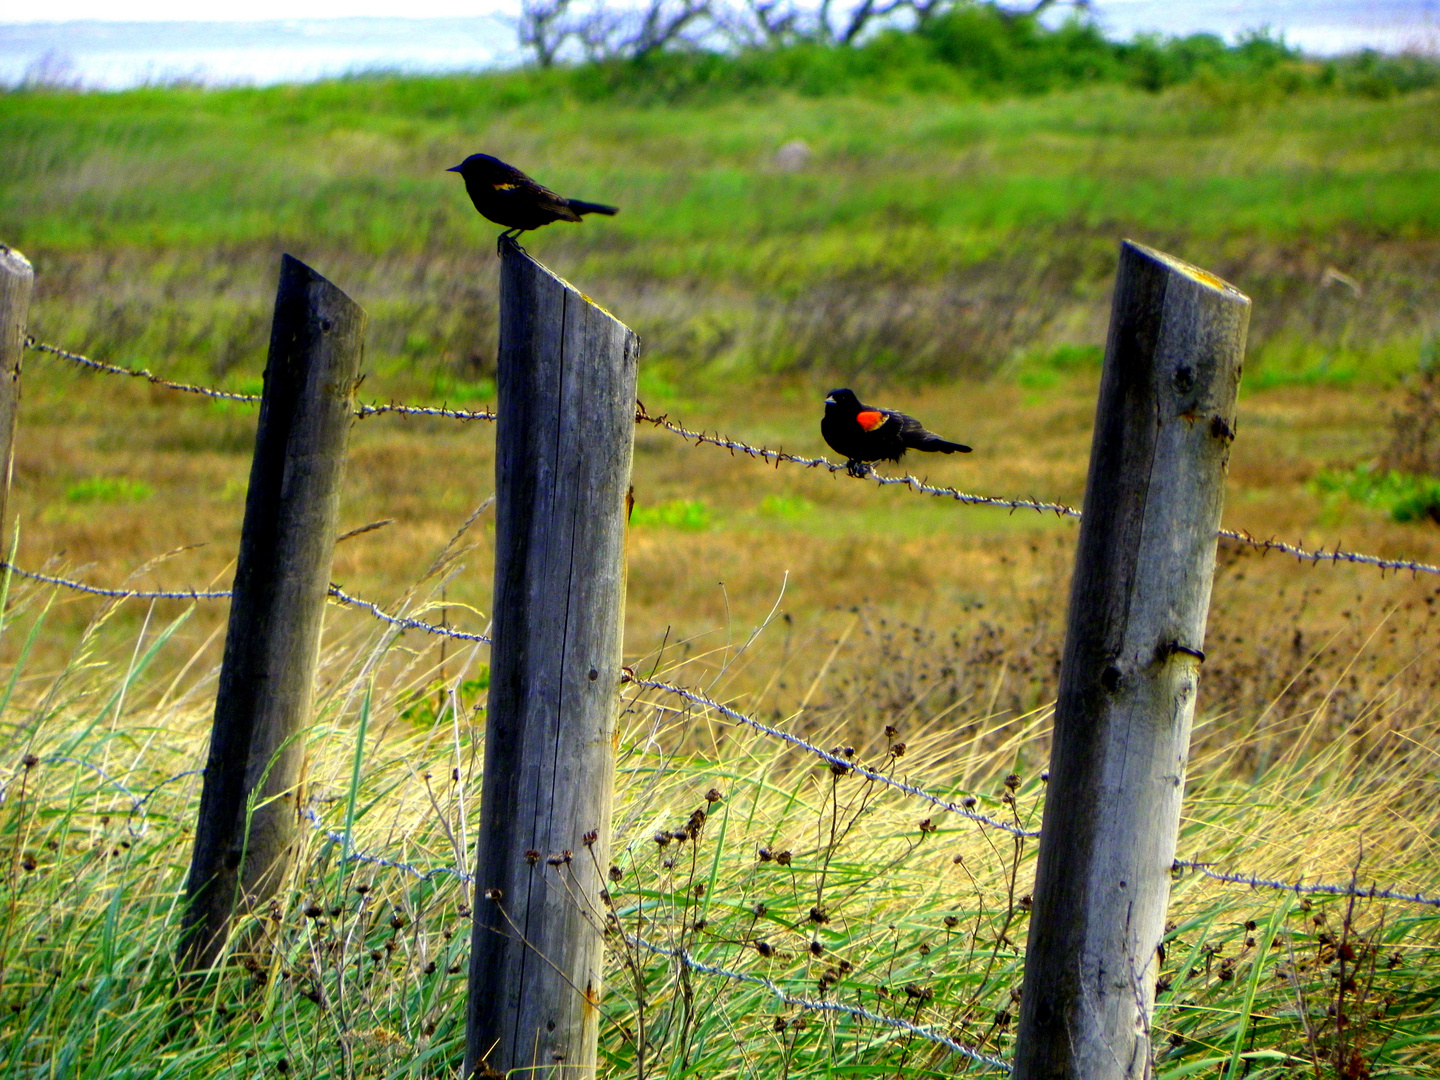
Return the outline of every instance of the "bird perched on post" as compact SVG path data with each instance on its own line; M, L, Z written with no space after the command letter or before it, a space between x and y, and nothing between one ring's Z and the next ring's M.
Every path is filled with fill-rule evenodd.
M841 388L830 391L825 400L825 413L821 423L821 433L828 445L847 458L847 470L852 476L863 477L870 471L870 462L881 460L898 462L908 449L949 454L971 452L971 447L945 440L927 429L916 419L906 414L861 403L853 391Z
M593 213L615 215L618 207L565 198L539 184L520 170L490 155L472 154L459 164L446 170L459 173L465 182L467 192L477 211L486 218L505 227L497 242L497 252L500 242L523 231L534 229L558 220L580 223L582 214Z

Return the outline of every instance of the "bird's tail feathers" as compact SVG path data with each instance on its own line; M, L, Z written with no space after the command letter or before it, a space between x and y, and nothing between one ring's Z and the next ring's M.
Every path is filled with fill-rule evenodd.
M570 198L568 205L577 214L595 213L612 216L618 213L618 207L581 201Z
M935 437L915 447L924 451L949 454L954 453L972 453L972 448L967 445L951 442Z

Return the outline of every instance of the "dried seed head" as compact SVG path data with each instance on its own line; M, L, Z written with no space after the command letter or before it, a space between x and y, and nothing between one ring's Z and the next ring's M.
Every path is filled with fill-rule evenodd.
M598 830L592 830L585 833L582 838L583 845L588 848L593 846L598 842L599 836Z
M319 904L312 901L302 910L306 918L315 919L319 917L323 914L323 909Z
M767 909L766 905L762 902L756 902L751 909L753 915L757 918L763 917L766 913Z
M540 851L534 848L530 848L525 851L524 856L527 863L532 866L536 864L541 857Z
M1033 898L1031 894L1025 894L1018 900L1018 906L1024 910L1028 911L1032 909L1033 903Z
M437 965L435 961L428 962L423 969L423 973L426 975L433 975L437 969Z
M917 947L917 951L922 955L928 955L932 949L928 943L922 942Z
M963 855L957 854L952 858L952 864L958 866L963 865L964 861Z
M977 799L973 796L967 796L962 799L961 805L966 809L973 809L977 804Z
M783 1032L788 1027L788 1021L783 1017L777 1016L773 1022L772 1027L775 1032Z
M933 822L932 818L924 818L919 823L919 831L924 835L935 832L938 828Z
M841 960L839 963L839 970L846 975L854 970L853 965L849 960Z
M696 931L704 931L707 925L707 919L702 917L695 920L693 924L693 929Z
M896 758L903 756L906 751L906 744L903 742L896 742L891 746L889 751L890 755Z
M705 796L706 802L712 804L721 801L724 797L722 792L715 788L711 788L706 792Z
M958 917L952 915L944 916L943 923L947 929L953 929L958 926L959 922Z
M911 983L904 986L904 991L907 997L914 1001L923 1002L933 999L933 989L926 987L922 987L917 984Z
M659 846L663 848L669 844L671 839L669 833L661 831L656 833L653 837L654 842Z
M403 913L397 911L393 913L389 921L389 925L394 929L398 930L403 928L407 922L406 918Z
M22 758L21 763L24 769L28 770L32 769L39 764L39 759L34 753L26 753Z
M775 856L775 861L782 866L791 866L792 854L789 850L779 852Z
M757 851L757 857L760 862L768 862L772 860L773 856L769 849L761 846Z
M371 887L368 883L360 882L353 886L354 891L359 895L363 897L369 892Z
M21 865L24 870L28 872L32 872L36 869L38 864L33 855L27 854L22 860Z
M812 940L809 945L809 951L811 955L818 958L824 954L824 946L819 940Z
M887 739L894 739L899 733L899 729L895 725L887 724L884 727L884 733Z
M699 882L694 885L693 889L695 896L699 897L703 896L706 890L706 886L704 882Z
M503 893L501 889L497 887L493 887L485 890L484 894L485 898L494 902L500 902L503 898ZM462 909L462 917L469 914L468 909Z
M811 908L809 914L810 921L819 924L828 923L830 920L824 907L818 905Z
M611 865L608 872L609 879L613 882L617 883L621 881L624 875L623 870L617 865Z
M774 947L764 940L758 940L753 943L756 950L762 957L770 958L774 953Z

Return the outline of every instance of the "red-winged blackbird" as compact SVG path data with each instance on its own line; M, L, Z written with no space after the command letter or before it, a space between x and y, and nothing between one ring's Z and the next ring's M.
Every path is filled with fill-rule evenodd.
M969 446L947 441L927 429L916 419L906 414L863 404L850 389L834 389L827 395L824 417L821 422L821 434L830 447L847 458L847 469L853 476L865 476L870 470L869 462L884 460L898 462L908 449L949 454L972 452Z
M558 220L580 223L582 214L591 213L614 215L619 211L616 207L565 198L537 183L522 171L492 156L474 153L458 165L445 170L459 173L465 181L466 189L477 211L486 218L506 227L496 244L525 230L535 229Z

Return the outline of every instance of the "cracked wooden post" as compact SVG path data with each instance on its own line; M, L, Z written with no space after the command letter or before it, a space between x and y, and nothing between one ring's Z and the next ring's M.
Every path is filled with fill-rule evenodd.
M34 275L30 262L19 252L0 243L0 454L3 458L3 475L0 479L0 558L9 558L11 533L4 528L13 468L14 446L20 397L22 359L25 348L28 311L33 289Z
M1074 571L1027 948L1014 1071L1015 1080L1112 1080L1151 1075L1149 1033L1204 637L1250 301L1228 283L1166 255L1126 240L1121 250Z
M204 970L216 962L234 920L263 908L284 882L299 821L305 726L309 723L323 615L336 536L340 493L366 325L365 312L330 282L288 254L282 260L222 666L183 915L179 962L182 971Z
M635 424L638 339L632 331L508 241L503 247L496 450L496 537L491 662L467 1016L465 1077L532 1069L555 1080L592 1080L596 1073L605 912L601 896L607 871L625 588L625 528Z

